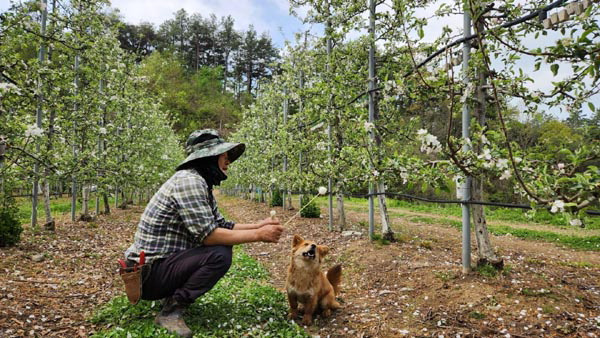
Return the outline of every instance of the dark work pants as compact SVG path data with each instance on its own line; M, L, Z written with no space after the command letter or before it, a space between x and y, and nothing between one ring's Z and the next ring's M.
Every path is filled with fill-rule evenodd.
M149 271L149 275L145 276L142 286L142 299L155 300L172 296L178 302L184 304L192 303L199 297L211 289L226 273L231 266L232 258L232 246L202 246L181 251L158 261L153 262Z

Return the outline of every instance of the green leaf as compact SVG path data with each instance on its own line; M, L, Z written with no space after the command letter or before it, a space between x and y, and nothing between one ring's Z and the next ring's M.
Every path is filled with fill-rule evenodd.
M552 64L551 66L551 70L554 76L558 75L557 74L558 68L559 70L559 65L557 64Z
M591 111L594 112L595 112L595 107L593 103L592 102L588 102L588 106Z

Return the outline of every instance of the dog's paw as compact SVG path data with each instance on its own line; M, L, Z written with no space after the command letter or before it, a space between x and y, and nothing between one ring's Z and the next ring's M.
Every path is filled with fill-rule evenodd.
M303 317L302 323L307 326L311 325L312 323L312 316L310 315L305 314Z
M298 312L297 310L293 310L288 313L288 319L292 319L292 320L297 318L298 316Z

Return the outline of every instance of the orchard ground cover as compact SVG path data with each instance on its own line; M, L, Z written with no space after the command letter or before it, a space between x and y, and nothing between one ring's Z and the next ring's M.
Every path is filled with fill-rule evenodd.
M460 233L453 227L437 223L438 218L411 220L415 216L409 213L392 217L399 242L387 245L367 240L365 236L345 236L327 231L327 208L321 208L322 219L293 219L279 244L254 243L236 251L236 264L222 282L193 307L187 318L197 335L263 336L267 334L283 336L299 336L304 332L287 320L284 287L292 236L295 232L333 249L324 266L343 263L344 271L341 299L345 307L328 319L319 318L306 332L323 336L369 336L373 337L446 335L499 336L509 333L513 336L584 336L600 329L600 285L600 258L597 252L561 248L551 243L518 239L513 236L493 236L492 240L508 266L503 273L482 269L467 276L460 274ZM67 214L58 217L57 232L52 234L41 231L33 232L27 226L19 246L0 249L0 318L1 336L21 335L56 336L128 336L167 336L151 323L158 309L158 303L144 302L136 306L128 306L123 296L122 285L115 272L115 262L132 238L142 207L134 206L126 210L115 209L110 216L101 215L94 223L70 222ZM218 194L221 209L231 218L238 221L264 218L271 209L267 205ZM348 210L349 229L365 233L366 211ZM277 215L284 221L296 213L276 207ZM34 262L31 257L43 253L43 262ZM229 321L219 321L223 313L228 313Z

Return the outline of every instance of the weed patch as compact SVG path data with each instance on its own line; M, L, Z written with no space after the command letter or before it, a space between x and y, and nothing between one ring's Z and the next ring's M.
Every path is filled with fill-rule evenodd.
M454 272L450 271L437 271L436 273L435 271L435 276L444 282L448 282L449 281L457 278L457 276Z
M494 277L497 275L498 271L496 268L489 264L484 264L476 267L476 271L482 276L490 278Z
M469 317L471 318L478 319L484 319L486 317L485 314L475 311L473 311L469 313Z

